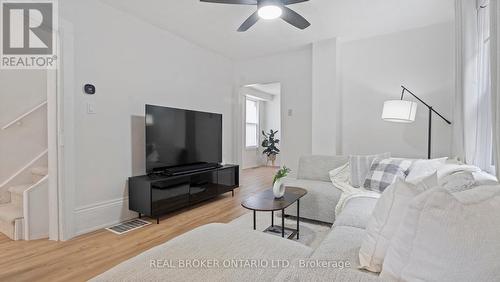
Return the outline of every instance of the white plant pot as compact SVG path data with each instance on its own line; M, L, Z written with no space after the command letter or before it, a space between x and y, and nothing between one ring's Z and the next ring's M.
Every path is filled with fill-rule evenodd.
M276 199L277 198L281 198L284 196L285 192L285 186L282 180L283 179L277 179L273 186L273 193Z

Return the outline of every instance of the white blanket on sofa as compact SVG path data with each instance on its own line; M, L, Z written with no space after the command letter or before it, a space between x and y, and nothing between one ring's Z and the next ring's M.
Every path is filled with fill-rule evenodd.
M350 170L349 163L347 163L342 166L333 170L329 172L330 179L333 185L337 188L342 191L341 196L336 206L335 213L337 215L339 215L348 201L354 198L362 197L375 198L380 198L380 193L375 192L367 190L363 188L357 188L353 187L350 183Z

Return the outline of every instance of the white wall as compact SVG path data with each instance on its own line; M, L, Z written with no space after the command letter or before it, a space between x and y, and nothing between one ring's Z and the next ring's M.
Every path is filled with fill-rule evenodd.
M246 60L238 61L235 64L235 80L238 87L251 84L260 83L281 82L281 137L282 141L281 148L282 151L281 158L282 165L286 165L292 169L292 173L296 173L299 156L311 153L311 91L312 87L311 72L311 48L308 47L303 49L275 55Z
M389 151L394 155L427 158L427 137L428 111L420 102L416 120L413 124L401 124L386 122L381 119L383 101L391 99L399 99L401 94L400 85L404 85L418 95L451 121L454 94L454 26L452 22L349 42L341 43L341 80L343 130L342 135L343 153L348 154L358 153L362 154ZM451 127L435 116L433 120L433 157L450 156ZM405 99L413 99L407 95Z
M339 69L338 68L338 56L337 39L333 38L313 43L312 78L313 82L312 93L312 154L333 155L338 153L339 142L337 142L337 138L340 134L341 121L340 116L340 98L338 78Z
M74 121L75 135L75 182L74 233L79 234L111 224L135 215L128 211L127 196L127 177L144 172L144 104L152 104L223 113L223 162L233 162L232 105L233 66L230 60L201 48L157 27L153 26L95 0L82 1L66 0L59 3L62 17L74 27L74 57L65 59L74 61L74 93L63 93L75 97ZM83 94L82 88L85 83L96 84L97 93L91 96ZM86 114L87 103L95 104L96 114Z

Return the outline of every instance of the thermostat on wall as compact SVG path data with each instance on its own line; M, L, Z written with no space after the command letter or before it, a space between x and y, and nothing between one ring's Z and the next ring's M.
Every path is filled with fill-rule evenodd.
M87 94L91 95L95 94L96 90L94 85L90 84L85 84L84 87L84 92Z

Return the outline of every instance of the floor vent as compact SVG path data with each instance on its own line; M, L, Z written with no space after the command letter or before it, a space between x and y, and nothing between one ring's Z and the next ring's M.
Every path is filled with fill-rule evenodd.
M127 221L110 227L106 229L114 233L119 235L124 234L131 231L148 225L152 223L141 219L132 219L134 220Z

